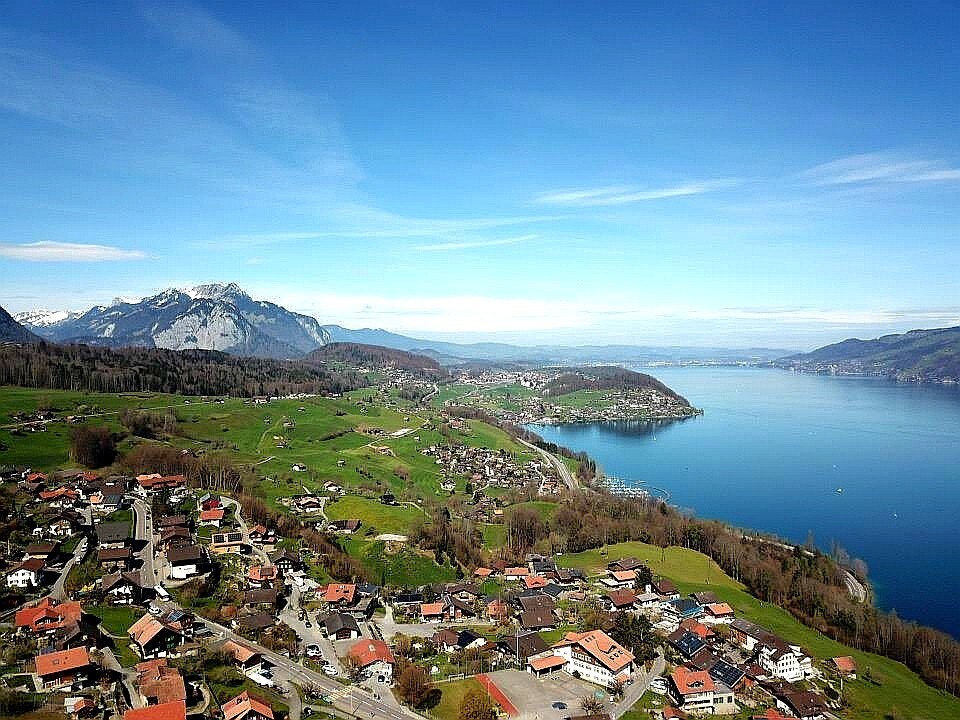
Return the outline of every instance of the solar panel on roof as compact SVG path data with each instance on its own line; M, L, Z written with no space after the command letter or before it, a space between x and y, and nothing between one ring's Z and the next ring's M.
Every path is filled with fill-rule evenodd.
M732 688L743 678L744 672L735 666L721 659L710 668L709 673L712 678Z

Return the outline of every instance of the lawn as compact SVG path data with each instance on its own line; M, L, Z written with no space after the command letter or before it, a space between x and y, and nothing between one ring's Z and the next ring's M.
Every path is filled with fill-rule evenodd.
M484 548L490 550L501 548L506 544L506 527L502 524L482 524L481 529Z
M381 584L405 587L433 583L451 582L457 580L457 572L448 559L442 567L436 563L432 553L427 553L407 546L398 552L390 554L386 552L386 543L382 541L372 541L355 538L343 542L344 549L352 556L360 560L362 564L370 570L374 581Z
M875 654L859 652L827 638L818 632L802 624L786 611L776 606L760 602L704 555L679 547L661 548L636 542L608 546L605 551L595 550L561 556L558 561L559 566L580 568L590 573L601 572L609 561L630 555L646 561L654 573L661 574L676 582L682 594L710 589L721 599L731 604L739 616L757 623L790 641L801 645L820 661L841 655L853 655L862 672L868 667L879 686L871 685L862 680L845 683L845 692L849 705L842 715L847 720L882 720L891 716L903 720L933 720L945 717L960 717L960 699L926 685L917 675L902 664Z
M441 720L456 720L458 716L461 702L465 695L471 690L483 691L482 687L478 681L472 678L438 684L434 686L441 691L440 701L435 707L429 710L429 714Z
M113 636L126 639L127 635L127 630L144 614L143 610L122 606L90 606L86 611L99 618L104 629Z
M353 495L347 495L335 502L327 505L325 512L331 520L356 518L362 521L361 533L373 527L380 533L393 533L408 534L414 525L425 518L424 512L418 508L405 505L395 506L385 505L378 500L365 498Z

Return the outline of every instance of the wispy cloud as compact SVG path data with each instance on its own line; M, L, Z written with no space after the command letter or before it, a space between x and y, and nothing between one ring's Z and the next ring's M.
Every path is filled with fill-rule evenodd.
M476 218L426 218L405 216L358 204L344 204L330 210L328 216L329 226L321 230L303 230L237 234L215 238L206 244L221 247L248 247L281 243L336 238L365 239L431 239L445 240L451 243L460 242L464 234L500 228L509 228L558 220L558 216L537 215Z
M139 260L147 257L144 252L137 250L129 250L105 245L68 243L52 241L39 241L25 244L0 244L0 257L33 262L97 262Z
M643 188L625 185L590 188L554 190L540 193L532 201L539 204L558 205L576 207L608 206L702 194L731 186L737 181L728 179L718 180L699 181L657 188Z
M943 161L908 157L890 152L876 152L848 156L815 166L801 173L802 178L816 185L836 185L894 183L918 183L960 181L960 168L951 167Z
M516 237L488 240L466 241L459 241L415 246L413 250L424 251L447 251L517 244L538 238L538 234L528 234Z

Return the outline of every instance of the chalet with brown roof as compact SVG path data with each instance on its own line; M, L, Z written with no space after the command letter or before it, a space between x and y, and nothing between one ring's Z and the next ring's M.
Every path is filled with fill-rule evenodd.
M636 594L634 590L627 588L623 588L611 591L606 594L606 598L609 604L613 609L620 610L627 610L632 609L636 600Z
M193 616L180 610L176 610L158 617L148 614L143 616L128 629L128 636L143 659L178 656L181 648L193 634Z
M243 607L247 610L253 612L263 612L276 613L279 605L279 596L277 590L273 588L261 588L245 591L243 599Z
M129 570L132 564L133 558L132 548L128 547L108 547L99 549L97 554L98 565L106 571L121 572Z
M104 575L101 579L101 589L108 603L114 605L124 605L141 604L143 597L144 585L139 571L129 571Z
M44 560L37 558L29 558L12 568L8 573L6 577L6 587L33 588L38 587L43 584L46 570L46 564Z

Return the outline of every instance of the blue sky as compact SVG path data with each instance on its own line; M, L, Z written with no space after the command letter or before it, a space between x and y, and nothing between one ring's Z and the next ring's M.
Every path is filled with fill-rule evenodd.
M810 2L796 7L670 3L666 10L639 3L258 3L78 3L4 2L0 30L0 303L12 312L40 307L74 309L206 281L237 281L253 294L349 327L374 326L426 337L534 342L672 344L806 348L845 337L960 323L960 136L960 51L953 37L960 11L949 3L918 3L905 8Z

